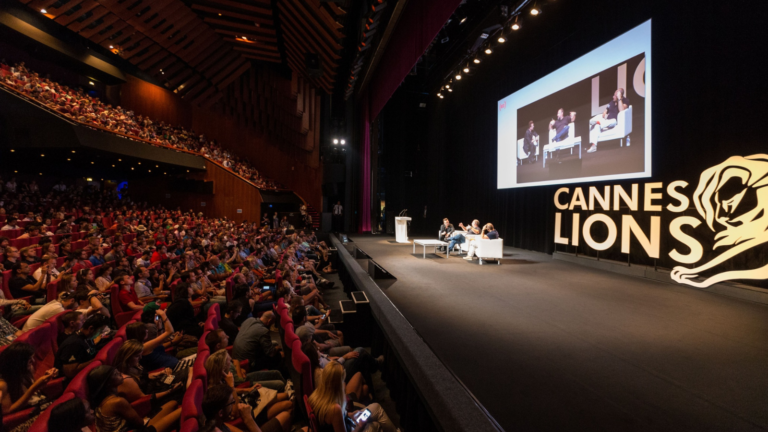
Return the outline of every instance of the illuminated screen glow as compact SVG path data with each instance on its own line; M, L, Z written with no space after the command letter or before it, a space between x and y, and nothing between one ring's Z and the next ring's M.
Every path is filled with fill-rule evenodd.
M649 177L651 173L651 21L649 20L578 59L499 101L498 106L498 168L497 185L498 189Z

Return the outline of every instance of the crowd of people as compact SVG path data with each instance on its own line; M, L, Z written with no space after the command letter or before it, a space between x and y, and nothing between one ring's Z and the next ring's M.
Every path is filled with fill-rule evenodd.
M0 82L22 94L35 100L62 115L87 125L97 126L102 129L151 143L200 154L220 164L244 178L260 189L278 189L282 188L275 181L264 178L248 159L239 157L222 147L221 143L180 126L173 126L162 121L158 122L119 106L114 107L84 92L82 88L74 89L31 71L21 62L9 66L3 58L0 62Z
M200 431L238 430L230 423L240 418L239 428L250 431L291 431L294 424L297 403L282 346L274 340L276 317L272 311L277 302L286 305L313 371L315 390L308 398L322 431L397 431L382 407L373 402L372 377L384 360L372 357L364 348L346 346L343 333L329 323L330 308L322 292L334 285L323 276L335 272L328 247L311 231L298 230L288 224L241 222L118 200L113 192L58 183L46 194L33 182L18 185L11 178L0 195L0 218L6 218L0 232L0 269L8 280L10 296L0 290L0 304L5 310L0 319L0 399L4 416L32 407L37 408L27 421L14 427L13 432L24 432L57 396L45 393L47 384L61 376L68 383L89 365L120 329L126 334L111 364L102 364L87 372L88 397L57 405L51 410L48 431L78 431L85 426L95 426L98 432L148 431L159 432L178 430L182 398L192 379L192 368L202 343L211 353L204 363L208 380L199 421ZM54 367L43 371L35 366L35 347L16 339L55 318L59 321ZM222 313L218 328L206 333L203 329L209 309L215 303ZM117 326L113 311L136 311L141 320ZM152 410L143 418L131 404L151 394ZM24 236L29 246L19 249L12 245ZM52 284L56 287L55 299L46 298ZM2 234L17 233L14 239Z

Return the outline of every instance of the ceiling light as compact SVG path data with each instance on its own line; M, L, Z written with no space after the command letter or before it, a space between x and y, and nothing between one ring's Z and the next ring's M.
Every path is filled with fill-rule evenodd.
M450 84L446 84L445 87L445 88L450 89Z
M222 16L221 12L220 14L219 12L218 16Z
M460 24L463 24L467 19L467 17L465 17L461 19Z
M131 166L131 170L134 170L133 166L132 168Z
M337 139L333 139L333 144L338 144L339 142L339 140Z
M437 93L437 96L442 98L442 94L441 93Z
M115 167L115 165L112 165L112 167Z
M95 162L91 162L91 164L95 164Z
M141 162L138 162L138 165L141 165Z
M439 95L438 94L439 98L443 99L445 97L443 95Z
M498 40L499 43L505 43L506 41L506 40L504 36L503 29L502 31L497 40Z
M151 170L149 170L147 171L151 173Z
M41 154L41 157L45 157L45 155L43 154Z
M15 150L13 149L10 150L11 152L15 152Z
M89 182L94 181L92 180L94 179L90 178L85 179Z
M242 39L244 40L248 40L246 36L243 36Z
M44 173L40 173L38 174L42 176L43 174Z
M469 73L470 69L469 70L469 66L468 64L464 67L463 72L465 73Z
M157 166L156 164L156 168L159 168L158 164Z
M536 3L534 3L534 5L530 12L532 16L533 15L536 16L536 15L540 14L541 10L538 8Z
M520 24L519 26L518 20L519 16L517 16L515 17L515 21L512 25L511 28L514 30L519 30L520 28Z
M72 153L76 153L76 151L74 150L72 150Z
M344 139L341 139L340 142L341 145L345 145L345 143L346 143Z
M40 12L44 14L47 14L47 10L45 9L41 9Z
M118 161L122 161L122 159L118 159Z
M480 59L478 58L476 58L472 61L476 64L479 64L480 63Z
M454 90L452 89L448 89L448 92L452 92Z
M89 85L93 86L94 85L95 85L93 81L89 81Z
M487 47L484 52L489 55L493 52L492 51L490 47Z
M68 157L67 161L71 161L70 157L69 159Z
M456 80L461 80L462 78L462 76L461 75L457 73L457 75L455 77Z
M110 49L114 49L114 46L112 45L109 46Z

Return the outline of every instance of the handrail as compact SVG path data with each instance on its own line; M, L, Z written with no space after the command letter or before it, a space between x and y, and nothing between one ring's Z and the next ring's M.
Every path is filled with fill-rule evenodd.
M114 134L130 140L141 142L157 147L164 148L178 152L182 152L201 157L207 161L220 167L247 183L260 190L283 192L291 192L295 194L292 190L283 188L263 188L258 186L238 173L211 158L208 157L201 153L189 150L177 148L137 137L133 135L126 134L114 131L101 126L85 122L66 116L35 99L28 96L2 81L0 81L0 87L8 91L12 92L15 96L20 97L72 124L79 125L104 132Z

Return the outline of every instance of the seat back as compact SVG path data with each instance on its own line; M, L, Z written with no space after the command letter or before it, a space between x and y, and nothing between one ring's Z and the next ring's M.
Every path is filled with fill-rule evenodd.
M181 423L183 424L187 422L187 420L192 419L195 421L202 415L202 403L204 391L204 387L202 381L193 379L193 380L184 395L181 408Z
M58 280L48 283L48 284L46 288L47 293L46 296L46 302L50 302L56 299L57 299L59 280Z
M43 375L45 371L54 367L56 347L56 337L53 326L50 323L46 322L41 325L21 334L16 341L27 343L35 348L35 378L39 377Z
M69 311L64 311L46 320L45 323L51 324L53 335L54 352L58 352L58 335L64 332L64 325L61 320L62 316Z
M95 359L106 365L112 365L116 354L121 346L125 341L123 337L116 337L108 343L97 353Z
M308 401L308 395L305 394L303 397L304 407L306 413L309 421L309 428L310 432L319 432L319 428L316 417Z
M9 287L9 282L12 276L12 270L7 270L2 272L2 279L3 277L2 286L3 292L6 299L12 299L14 298L11 294Z
M198 424L198 420L190 418L183 422L182 423L180 428L180 432L198 432L199 428Z
M221 321L222 317L220 305L219 303L213 303L208 310L208 314L210 317L212 313L214 313L216 317L217 321L217 326L218 328L218 323Z
M88 399L88 393L87 376L92 370L103 364L99 361L95 360L90 363L73 377L68 386L66 387L65 392L70 392L74 393L76 397L83 399Z
M207 388L208 379L207 374L205 367L205 362L208 358L210 356L210 352L206 349L205 350L199 351L195 360L192 371L193 375L193 380L200 380L202 383L204 388Z
M65 392L48 407L44 410L30 427L28 431L31 432L49 432L48 423L52 409L57 406L71 400L76 398L75 394L71 392Z

